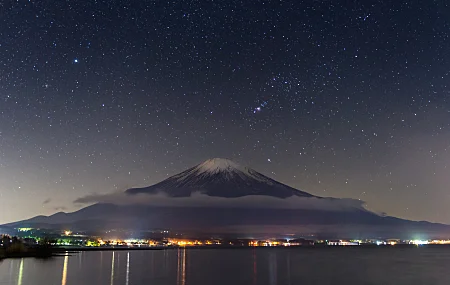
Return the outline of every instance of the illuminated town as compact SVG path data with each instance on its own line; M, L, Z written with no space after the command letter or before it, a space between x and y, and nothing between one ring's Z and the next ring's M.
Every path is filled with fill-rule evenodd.
M175 247L209 248L232 247L302 247L325 246L390 246L413 245L417 246L424 245L450 245L450 239L432 239L428 240L414 239L409 240L393 239L366 239L362 240L352 239L327 240L315 239L311 237L305 238L269 238L265 239L247 238L187 238L180 234L173 234L165 230L152 232L159 237L145 238L111 238L111 232L105 233L105 236L95 235L88 235L84 233L73 232L69 229L59 232L44 232L38 229L26 228L17 228L15 233L6 233L10 236L17 236L24 243L29 245L38 244L41 239L45 237L52 241L52 245L65 248L88 249L118 249L122 248L127 249L161 249Z

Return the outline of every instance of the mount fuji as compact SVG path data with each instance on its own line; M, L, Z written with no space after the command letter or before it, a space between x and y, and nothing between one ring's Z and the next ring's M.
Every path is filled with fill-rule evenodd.
M164 193L170 197L188 197L197 192L205 195L214 197L233 198L242 197L252 195L259 195L280 198L285 198L293 196L304 197L314 197L313 195L298 190L278 182L259 173L251 168L243 167L238 164L226 159L215 158L206 161L202 163L152 186L143 188L134 188L126 191L129 195L140 194L151 194Z
M50 216L41 216L5 225L11 227L24 227L54 229L68 229L82 231L102 231L114 229L139 231L160 228L186 232L205 233L268 234L306 234L325 235L329 237L403 237L407 238L420 233L427 236L441 236L450 234L450 226L425 222L417 222L386 216L381 216L366 209L363 202L355 199L339 199L315 196L278 182L248 167L244 167L230 160L217 158L208 160L149 187L128 189L124 192L105 195L93 195L77 199L77 203L93 204L75 212L69 213L60 212Z

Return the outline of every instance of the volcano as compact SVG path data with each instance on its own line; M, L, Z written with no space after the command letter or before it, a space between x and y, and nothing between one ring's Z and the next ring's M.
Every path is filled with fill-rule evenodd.
M80 231L98 231L120 230L145 231L155 229L169 229L174 231L216 234L224 233L245 234L269 234L273 235L294 234L305 234L324 235L328 237L351 237L355 238L386 237L408 238L419 233L430 236L438 237L450 234L450 226L425 222L417 222L386 216L381 216L364 208L363 202L355 199L340 199L316 196L276 181L248 167L244 167L230 160L216 158L208 160L149 187L127 189L124 193L105 195L97 195L80 198L77 202L93 204L75 212L69 213L60 212L50 216L40 216L26 220L7 224L8 227L20 227L54 229L68 229Z
M292 196L305 197L314 197L313 195L288 186L278 182L248 167L243 167L236 163L230 160L218 158L214 158L206 161L183 172L167 179L150 187L129 189L125 192L130 195L137 194L152 194L163 193L171 197L188 197L197 192L205 195L214 197L233 198L255 195L267 196L279 198L287 198Z

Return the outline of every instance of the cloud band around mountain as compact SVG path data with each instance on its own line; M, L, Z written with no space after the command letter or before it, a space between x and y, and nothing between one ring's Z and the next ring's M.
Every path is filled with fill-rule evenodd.
M360 200L350 199L323 198L311 197L302 197L294 196L282 199L273 197L254 195L232 198L215 197L202 194L197 192L189 197L169 197L164 194L142 194L130 195L122 192L103 195L95 194L82 197L75 200L74 203L79 204L106 203L120 205L145 205L159 207L217 207L240 208L297 209L324 210L327 211L339 211L366 210L364 207L365 202Z

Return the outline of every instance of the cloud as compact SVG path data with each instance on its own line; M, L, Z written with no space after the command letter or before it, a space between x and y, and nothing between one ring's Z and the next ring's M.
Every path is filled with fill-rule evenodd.
M52 201L51 198L47 198L49 199L44 200L42 204L44 205L48 204Z
M111 193L105 194L91 194L78 198L72 202L75 204L85 204L100 203L104 203L121 204L121 199L126 199L128 202L127 196L129 196L130 195L126 195L124 190L115 190L117 191Z
M54 210L57 211L63 211L67 210L67 208L62 206L60 207L55 207Z
M105 202L105 198L106 200L110 195L92 194L90 195L89 195L78 198L75 200L74 201L75 204L87 204L101 202Z
M125 195L125 191L131 188L129 185L125 184L124 185L117 187L115 191L107 194L94 194L96 193L91 194L78 198L72 202L75 204L89 204L101 202L108 203L117 204L114 201L115 201L119 201L120 199L121 194ZM111 202L107 202L104 200L115 200L113 201Z
M254 195L235 198L230 198L214 197L202 194L198 192L189 197L169 197L164 194L142 194L130 195L122 192L103 195L94 194L78 198L73 202L79 204L106 203L121 205L144 205L162 207L209 207L246 208L258 208L281 209L303 209L333 211L352 211L356 209L365 210L365 202L360 200L350 199L321 198L311 197L300 197L294 196L283 199L273 197Z

